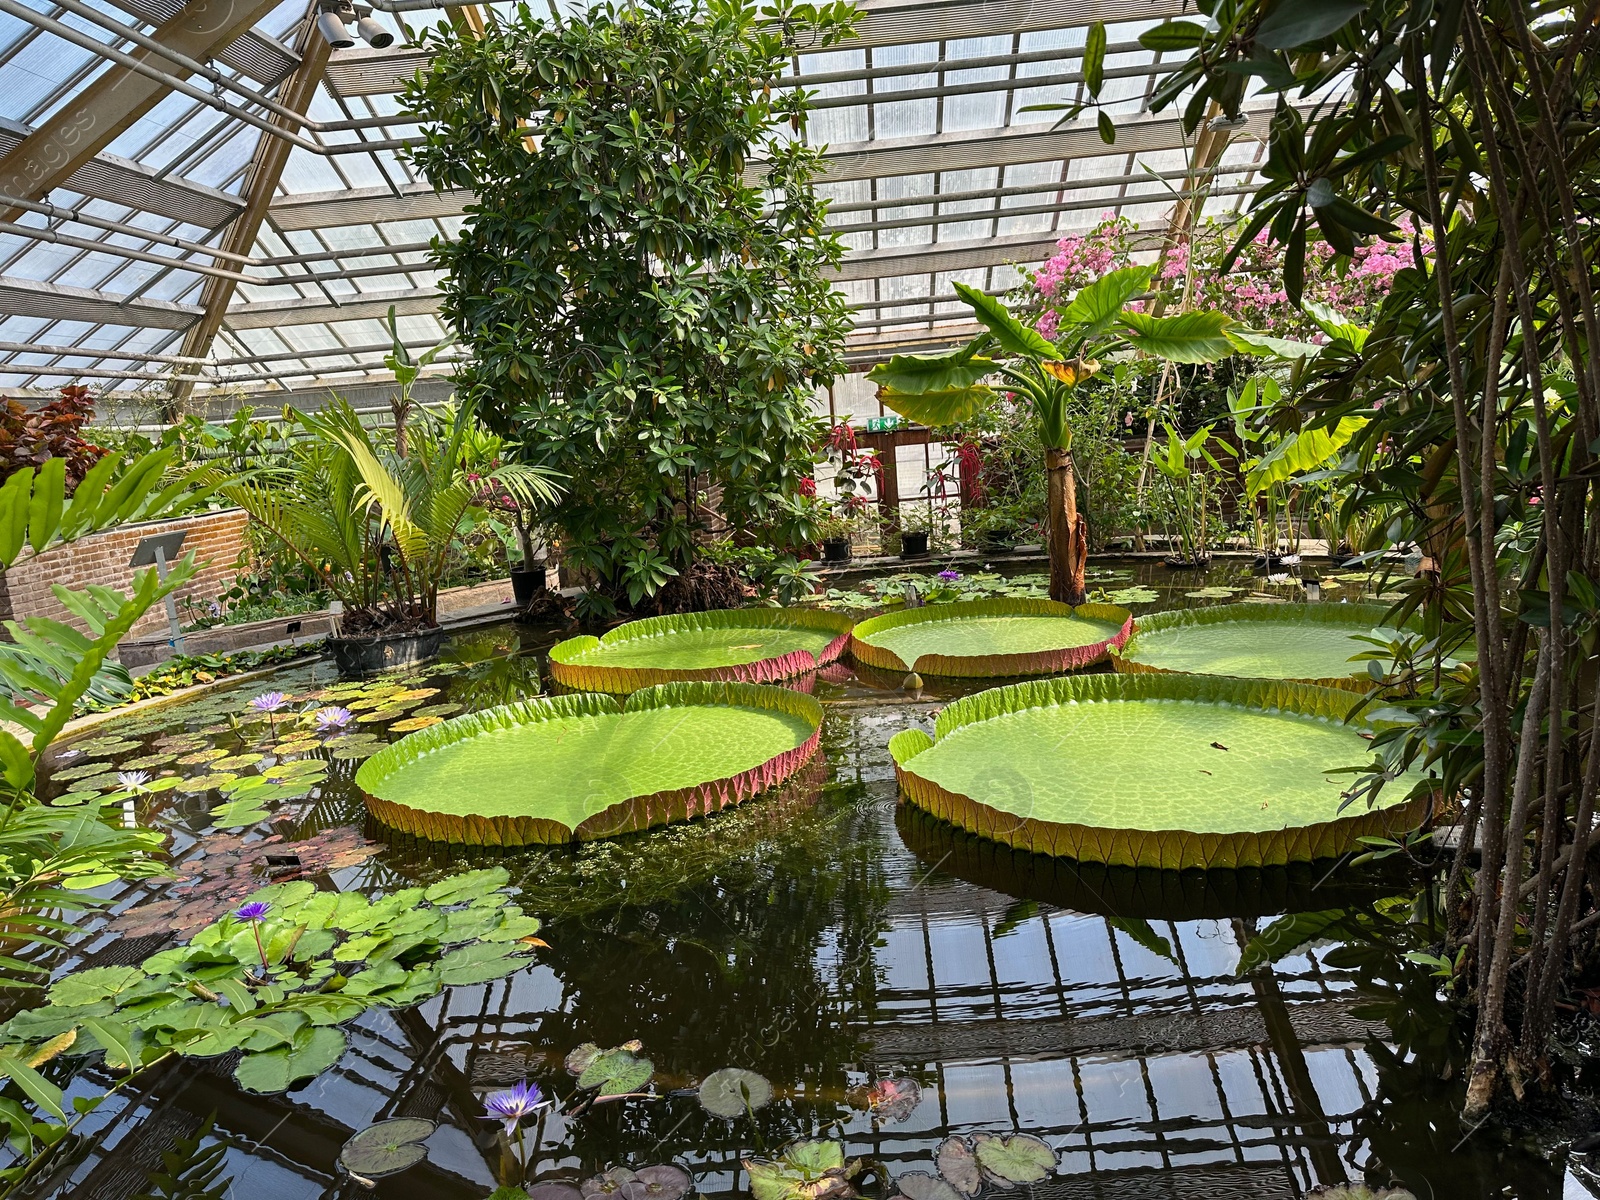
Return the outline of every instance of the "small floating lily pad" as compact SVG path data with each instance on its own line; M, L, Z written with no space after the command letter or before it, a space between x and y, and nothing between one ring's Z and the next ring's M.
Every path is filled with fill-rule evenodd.
M971 1145L965 1137L953 1136L946 1138L937 1149L935 1161L939 1174L959 1192L968 1197L976 1196L982 1188L983 1182L982 1172Z
M251 752L232 755L214 760L210 765L212 770L236 770L256 765L264 760L265 754Z
M437 716L414 716L401 720L395 721L390 727L393 732L406 733L411 732L441 723L444 718Z
M875 617L857 624L851 635L851 656L867 666L898 673L914 671L920 675L974 677L1052 674L1086 667L1104 659L1113 648L1122 645L1132 630L1131 613L1116 606L1088 604L1075 607L1048 600L1017 597L925 606Z
M961 1200L962 1193L941 1177L927 1172L913 1171L907 1172L896 1178L895 1183L898 1194L909 1200Z
M986 1178L1002 1187L1009 1187L1043 1180L1055 1169L1057 1158L1055 1151L1039 1137L1022 1133L1003 1135L980 1133L973 1136L973 1147L976 1158Z
M713 1072L700 1085L698 1096L701 1106L714 1115L730 1119L736 1118L763 1107L771 1101L773 1094L772 1084L763 1076L747 1069L729 1067Z
M426 706L415 709L413 713L413 717L446 717L463 711L463 704L446 702Z
M797 676L837 659L847 646L851 620L837 614L811 609L753 608L649 618L624 624L598 638L586 635L562 641L549 652L552 679L569 688L623 694L648 686L685 681L768 682Z
M227 757L229 752L224 749L211 747L184 754L175 760L180 765L195 765L207 763Z
M235 772L214 772L186 778L177 785L179 791L191 794L196 794L211 790L219 790L236 781L240 778Z
M356 761L368 759L386 747L376 741L340 745L331 751L331 756L334 760L345 761Z
M87 778L106 773L111 767L110 763L98 759L77 764L50 772L50 776L53 780L64 781ZM167 756L157 756L159 762L171 761Z
M424 1141L433 1134L437 1127L433 1121L412 1117L401 1117L377 1122L356 1134L346 1142L339 1155L340 1164L350 1173L366 1179L376 1179L401 1172L424 1160L428 1156Z

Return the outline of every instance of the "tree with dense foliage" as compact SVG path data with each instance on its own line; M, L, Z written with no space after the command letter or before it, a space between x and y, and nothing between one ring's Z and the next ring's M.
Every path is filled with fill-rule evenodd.
M741 0L604 4L566 22L534 18L524 6L479 36L442 26L425 37L432 64L405 92L425 131L414 160L436 187L471 189L477 196L458 239L437 243L444 316L473 354L457 385L498 431L517 438L524 460L567 476L570 488L546 516L559 532L565 561L592 578L591 603L605 610L619 599L636 606L694 565L701 535L730 528L754 534L766 545L791 548L812 540L814 506L803 493L818 435L811 398L839 372L849 311L827 276L843 257L842 244L824 230L824 203L813 191L821 154L802 143L808 95L780 82L795 53L827 46L848 32L853 11L847 4L755 6Z
M1412 251L1365 336L1331 341L1268 419L1278 428L1331 429L1360 416L1338 472L1350 486L1350 507L1389 507L1391 545L1420 547L1424 564L1400 608L1427 612L1436 637L1406 657L1374 692L1410 710L1408 722L1379 738L1371 788L1408 762L1428 761L1443 779L1441 798L1464 846L1481 845L1481 862L1459 854L1436 884L1443 902L1435 959L1451 991L1476 1012L1465 1111L1477 1119L1497 1096L1553 1079L1550 1037L1558 1005L1594 952L1600 928L1594 830L1599 773L1596 639L1600 632L1600 520L1595 485L1600 429L1600 317L1594 221L1600 162L1593 117L1600 94L1598 6L1528 4L1510 0L1373 0L1202 0L1210 24L1173 20L1145 35L1146 46L1193 53L1157 89L1155 107L1179 104L1191 131L1214 112L1235 119L1256 86L1276 100L1262 177L1236 242L1247 248L1262 230L1283 249L1286 299L1301 301L1311 226L1348 261L1371 237ZM1476 664L1454 665L1447 656L1471 638Z

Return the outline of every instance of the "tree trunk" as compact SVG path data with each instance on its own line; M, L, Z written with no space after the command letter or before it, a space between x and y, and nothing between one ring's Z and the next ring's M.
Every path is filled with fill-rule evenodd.
M1046 448L1048 490L1047 515L1050 576L1050 598L1076 606L1086 600L1085 575L1087 556L1087 531L1085 519L1077 508L1075 475L1070 453L1062 449Z

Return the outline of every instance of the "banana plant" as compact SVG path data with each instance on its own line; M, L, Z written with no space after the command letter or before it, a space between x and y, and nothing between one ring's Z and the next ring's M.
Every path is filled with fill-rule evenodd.
M961 348L939 356L895 356L869 373L882 403L912 420L934 427L967 421L998 400L1000 392L990 380L1031 404L1044 442L1048 488L1047 513L1051 598L1076 605L1086 600L1087 526L1076 500L1076 475L1071 456L1070 405L1074 389L1099 371L1102 360L1114 354L1139 353L1178 363L1210 363L1251 348L1230 339L1231 319L1216 311L1186 311L1167 316L1150 315L1128 306L1151 285L1154 267L1131 267L1114 271L1082 289L1061 314L1055 342L1019 321L1001 301L963 283L954 286L986 331Z

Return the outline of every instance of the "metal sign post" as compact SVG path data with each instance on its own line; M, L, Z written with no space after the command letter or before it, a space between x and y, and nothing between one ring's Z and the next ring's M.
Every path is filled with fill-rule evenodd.
M136 568L151 565L156 567L159 579L164 583L167 578L169 561L176 556L184 541L186 533L182 530L143 538L138 544L129 566ZM184 636L181 631L175 598L170 592L165 598L165 606L169 619L171 636L168 641L176 654L184 654Z

